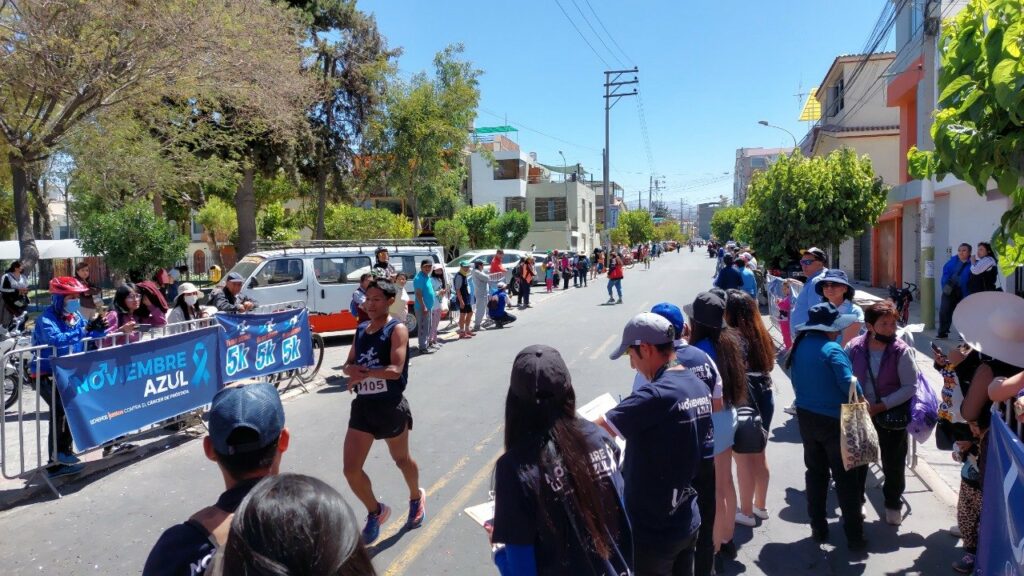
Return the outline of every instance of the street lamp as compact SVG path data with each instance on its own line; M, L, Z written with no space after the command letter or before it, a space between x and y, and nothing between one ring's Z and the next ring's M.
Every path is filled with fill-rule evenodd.
M565 194L566 210L566 220L567 242L567 250L571 249L571 219L569 215L568 204L569 196L568 192L567 169L567 162L563 153L560 149L558 152L563 160L563 181Z
M790 131L778 126L771 124L765 120L759 120L758 124L768 127L777 129L785 132L790 135L793 141L793 145L794 149L798 147L796 138Z

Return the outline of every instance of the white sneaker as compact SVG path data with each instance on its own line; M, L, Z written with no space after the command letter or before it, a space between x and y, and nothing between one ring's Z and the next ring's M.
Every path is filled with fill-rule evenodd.
M767 509L759 508L755 506L752 510L754 516L762 520L767 520L769 517L769 513Z
M901 510L895 509L890 509L886 508L885 516L886 522L890 525L895 526L899 526L902 521L902 517Z
M743 513L738 511L735 516L735 523L743 526L752 527L756 526L756 519L752 516L748 516Z
M797 409L795 405L795 401L794 403L792 403L784 409L785 414L796 415L797 413Z

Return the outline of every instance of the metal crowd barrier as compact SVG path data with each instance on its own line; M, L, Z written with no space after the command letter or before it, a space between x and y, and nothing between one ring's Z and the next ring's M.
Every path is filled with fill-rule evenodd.
M255 313L264 314L306 308L306 300L295 300L278 303L258 305L252 309L249 313Z
M994 403L993 413L999 416L1015 435L1022 441L1024 441L1024 424L1018 418L1017 412L1012 401Z

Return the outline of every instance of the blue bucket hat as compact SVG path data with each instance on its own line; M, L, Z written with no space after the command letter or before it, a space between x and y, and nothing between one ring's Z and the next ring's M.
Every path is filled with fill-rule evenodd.
M815 291L819 296L823 296L824 283L828 282L845 285L847 287L844 296L845 300L852 300L855 294L855 290L849 281L846 273L840 269L829 269L824 274L815 284Z
M840 332L858 320L856 314L840 314L835 306L828 302L822 302L811 307L808 312L808 321L796 327L796 331L807 331L812 330L826 332Z

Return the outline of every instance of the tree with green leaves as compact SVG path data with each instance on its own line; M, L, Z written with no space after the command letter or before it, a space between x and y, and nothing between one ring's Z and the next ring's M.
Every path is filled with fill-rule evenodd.
M836 250L841 242L848 238L862 233L877 222L886 205L887 189L876 175L867 156L859 157L849 147L831 152L827 157L805 158L797 152L789 156L783 155L766 170L755 175L751 183L740 221L733 234L747 241L756 249L760 259L772 266L783 265L796 255L800 248L811 245L828 246Z
M652 217L649 212L642 210L632 210L623 213L619 216L617 228L624 231L628 242L623 243L631 246L635 246L639 244L653 240L655 237L655 229Z
M221 255L221 248L237 230L237 216L234 206L226 202L218 196L211 196L203 207L196 213L195 221L204 227L208 245L215 263L219 266L223 266Z
M452 218L435 221L433 229L434 235L440 244L445 248L447 255L452 256L459 251L460 247L468 241L468 231L465 225L458 219Z
M1011 199L1011 208L1003 214L1000 227L992 237L1002 270L1008 274L1024 261L1024 0L972 0L951 20L944 24L939 44L941 69L938 80L939 95L931 133L935 150L925 152L913 147L908 154L908 169L914 178L942 177L952 174L975 188L979 195L986 195L990 180L994 180L1000 192Z
M491 238L501 247L517 249L530 231L532 224L530 216L525 212L517 210L508 210L495 218L489 225Z
M455 219L462 223L467 231L467 242L471 249L487 248L495 245L496 241L492 235L492 224L498 217L497 208L492 204L485 204L477 206L464 207L455 214Z
M368 209L340 203L328 207L325 223L326 238L344 240L368 240L382 238L411 238L413 234L413 224L407 217L393 213L385 209Z
M419 233L419 218L424 215L423 205L429 197L457 195L465 171L463 151L468 142L467 128L472 125L479 99L478 77L482 72L460 58L464 48L460 45L452 45L435 55L433 79L421 72L407 82L397 82L388 93L385 117L373 122L367 145L372 157L375 177L384 182L387 189L397 190L412 210L415 235ZM472 244L474 231L470 229Z
M309 128L298 147L303 160L298 163L299 170L311 180L316 201L316 216L314 226L314 238L324 238L328 195L337 200L352 200L347 190L355 159L362 150L362 141L372 119L381 116L389 76L395 71L393 61L402 51L388 49L386 39L379 33L374 17L357 10L356 0L288 0L289 4L306 14L308 42L314 55L306 60L306 70L315 83L317 96L307 112Z
M257 217L257 228L259 237L264 240L279 242L287 242L299 240L301 236L296 219L287 215L283 203L275 201L262 208Z
M93 213L78 223L79 243L85 253L104 257L106 265L116 273L125 276L149 278L157 268L170 267L185 257L189 242L188 238L168 222L154 214L151 205L143 201L135 201L115 210Z
M743 208L740 206L730 206L716 211L713 215L710 224L712 234L721 241L735 240L735 230L743 215Z
M39 164L64 145L75 131L101 114L172 92L189 97L212 93L222 99L245 103L254 116L274 122L274 115L255 112L278 107L280 90L300 59L300 45L294 33L294 18L281 6L266 0L223 0L216 2L195 2L191 0L156 0L144 3L133 0L51 0L47 2L10 0L0 2L0 44L5 46L0 67L0 138L8 147L6 160L12 173L15 217L21 245L21 259L30 271L39 259L31 226L28 190L34 174L40 174Z

